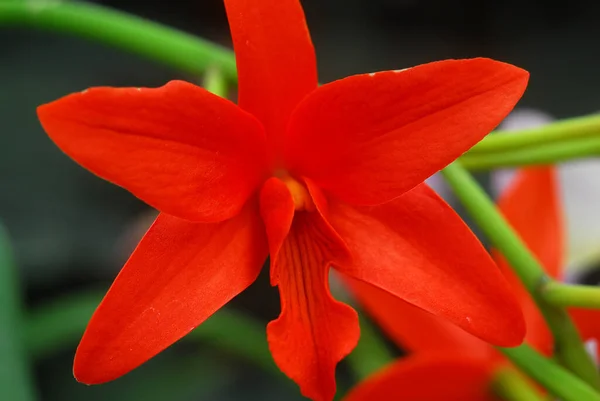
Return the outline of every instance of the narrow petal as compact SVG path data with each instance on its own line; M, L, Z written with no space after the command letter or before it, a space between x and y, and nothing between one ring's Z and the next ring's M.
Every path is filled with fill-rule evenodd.
M77 380L89 384L97 384L115 379L140 365L188 333L252 283L256 278L268 253L264 227L255 207L246 207L239 216L225 222L209 224L193 223L166 215L160 214L116 279L111 288L91 319L75 356L74 371Z
M490 389L491 384L492 368L486 365L482 365L480 361L458 353L451 355L430 354L412 356L401 359L389 366L376 373L352 389L342 401L432 401L436 400L451 401L497 401Z
M440 61L400 71L391 71L353 76L323 86L304 99L292 116L286 147L286 159L290 171L311 179L319 186L351 204L366 205L380 204L395 198L417 185L455 159L475 144L500 123L522 96L528 80L528 72L511 65L487 59Z
M554 167L541 167L520 170L498 200L498 206L504 216L544 267L549 275L556 278L560 276L562 271L564 242L563 237L563 229L556 171ZM518 298L523 311L527 328L526 341L548 356L552 351L553 342L551 334L544 319L535 303L510 266L498 251L493 251L494 257L505 276L511 284L514 292Z
M380 288L425 310L445 318L474 335L493 344L503 346L514 346L520 344L525 334L523 317L518 304L502 274L479 241L457 214L434 192L434 191L423 183L396 200L383 205L370 207L354 207L332 200L329 205L329 221L345 241L352 253L354 263L350 265L335 265L341 272Z
M276 177L272 177L263 184L260 195L260 212L266 228L271 258L271 267L270 271L271 279L271 283L274 287L278 282L276 263L277 256L291 228L294 215L294 204L293 199L289 191L283 182Z
M301 100L317 87L316 58L302 8L298 0L224 0L229 21L237 63L239 82L239 106L256 116L264 125L272 147L277 150L281 147L284 132L291 113Z
M287 237L281 238L281 228L267 228L271 251L271 273L272 283L278 286L281 300L281 315L267 326L269 345L275 361L281 370L299 385L303 395L316 401L331 401L336 391L335 376L335 367L356 345L360 333L356 312L348 306L333 299L329 291L328 276L330 263L339 260L347 260L347 251L318 212L299 211L295 215ZM264 216L280 214L280 209L263 206L270 194L280 199L282 187L274 183L264 187L261 196L261 209L266 226L274 223L275 219Z
M58 147L84 167L103 178L125 188L158 210L185 219L202 222L218 222L235 216L265 176L266 163L264 130L256 119L230 102L213 95L203 89L182 81L173 81L160 88L93 88L39 107L38 116L45 130Z
M498 207L511 225L542 264L548 274L552 277L560 279L564 262L563 253L564 249L563 226L557 175L555 167L541 167L520 170L514 178L510 186L503 192L498 201Z
M478 358L484 361L497 359L498 353L487 343L445 320L421 309L383 290L373 286L363 281L354 279L341 273L344 281L348 286L361 305L377 323L401 348L411 352L436 352L441 355L445 353L462 351L467 352L473 359Z

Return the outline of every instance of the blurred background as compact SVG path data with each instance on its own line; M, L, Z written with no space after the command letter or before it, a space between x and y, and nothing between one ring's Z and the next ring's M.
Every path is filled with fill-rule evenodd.
M160 86L174 78L198 82L199 77L187 76L153 62L96 43L47 32L0 26L0 75L3 81L0 96L0 151L0 217L11 238L23 296L25 340L40 400L158 400L180 401L203 400L300 400L298 389L266 360L259 366L229 350L218 335L181 342L126 377L103 386L89 387L76 383L71 374L72 358L81 332L55 336L51 344L42 343L53 330L60 332L63 321L79 321L82 329L90 313L153 218L155 213L128 193L93 176L61 153L46 137L35 116L35 106L92 86ZM600 110L600 75L598 71L600 28L600 3L581 0L554 3L529 0L495 2L474 0L303 0L318 58L320 83L357 73L404 68L438 59L486 56L515 64L532 72L530 86L519 107L547 119L573 117ZM230 47L230 39L222 0L171 1L157 0L112 0L99 3L181 29ZM569 208L578 211L580 220L596 223L599 211L590 206L590 200L600 200L600 182L591 190L589 183L600 179L597 162L584 162L571 168ZM270 287L265 274L250 289L234 300L230 308L256 318L261 329L280 312L277 291ZM598 280L595 258L598 241L585 242L589 255L583 260L571 262L574 280L596 284ZM60 315L56 302L67 297L81 297L81 308ZM340 388L348 388L355 380L344 364L339 367ZM593 236L594 226L569 230ZM39 317L54 310L54 319L47 324ZM494 182L486 175L479 176L485 183Z

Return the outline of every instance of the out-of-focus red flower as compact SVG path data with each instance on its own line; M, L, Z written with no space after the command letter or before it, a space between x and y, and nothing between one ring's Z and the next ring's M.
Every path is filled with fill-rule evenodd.
M383 328L398 344L412 353L406 358L400 359L361 383L351 391L344 401L393 400L417 401L440 399L451 401L491 401L496 399L491 390L494 373L510 362L490 345L455 326L367 284L345 277L357 298ZM563 231L557 179L554 167L527 168L519 171L511 184L499 199L498 206L506 218L552 277L559 278L562 272L563 260ZM526 342L544 354L552 355L552 336L542 316L531 297L505 260L497 251L493 253L503 273L509 280L522 306L527 328ZM600 338L600 310L574 309L570 312L584 340L596 340Z
M303 394L315 400L331 400L335 392L334 366L357 344L359 329L355 310L331 298L327 282L329 266L440 316L495 345L519 345L524 335L523 316L506 282L483 247L459 217L423 181L477 143L507 115L524 92L529 73L511 65L486 59L440 61L404 70L357 75L318 87L315 55L299 0L225 0L239 72L239 99L238 106L189 83L174 81L160 88L94 88L39 107L38 115L48 135L66 154L97 175L123 187L161 212L114 282L92 318L76 353L74 371L78 380L87 383L103 383L129 372L192 330L255 280L267 255L271 253L271 280L281 294L281 316L267 326L268 339L274 359L282 371L299 384Z
M560 197L564 214L566 244L564 280L568 282L576 282L583 276L589 274L591 269L600 262L600 207L600 187L597 182L600 174L600 160L592 158L557 165L557 174L560 181ZM553 122L554 118L546 112L539 110L525 107L514 109L497 128L503 131L510 131L539 128ZM514 169L494 171L491 175L491 187L492 193L501 193L501 190L514 174Z

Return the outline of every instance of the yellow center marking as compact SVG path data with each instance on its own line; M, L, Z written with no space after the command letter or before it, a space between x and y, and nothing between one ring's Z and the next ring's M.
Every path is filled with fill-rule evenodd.
M313 201L311 196L307 188L303 184L284 172L277 175L286 186L291 193L294 204L294 209L297 211L314 211L316 208Z

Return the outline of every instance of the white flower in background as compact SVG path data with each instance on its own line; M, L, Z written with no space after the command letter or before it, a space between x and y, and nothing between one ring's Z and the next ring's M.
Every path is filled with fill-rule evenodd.
M562 164L558 167L560 183L561 195L564 211L564 219L566 231L567 257L567 281L573 280L587 269L600 262L600 159L585 159ZM554 118L543 112L530 109L522 109L513 111L498 128L504 130L518 130L538 127L552 122ZM510 180L515 171L503 170L492 173L492 189L496 197Z
M430 187L436 191L438 195L439 195L447 201L445 202L451 203L454 201L453 194L450 188L440 173L439 172L428 178L425 182L426 182Z

